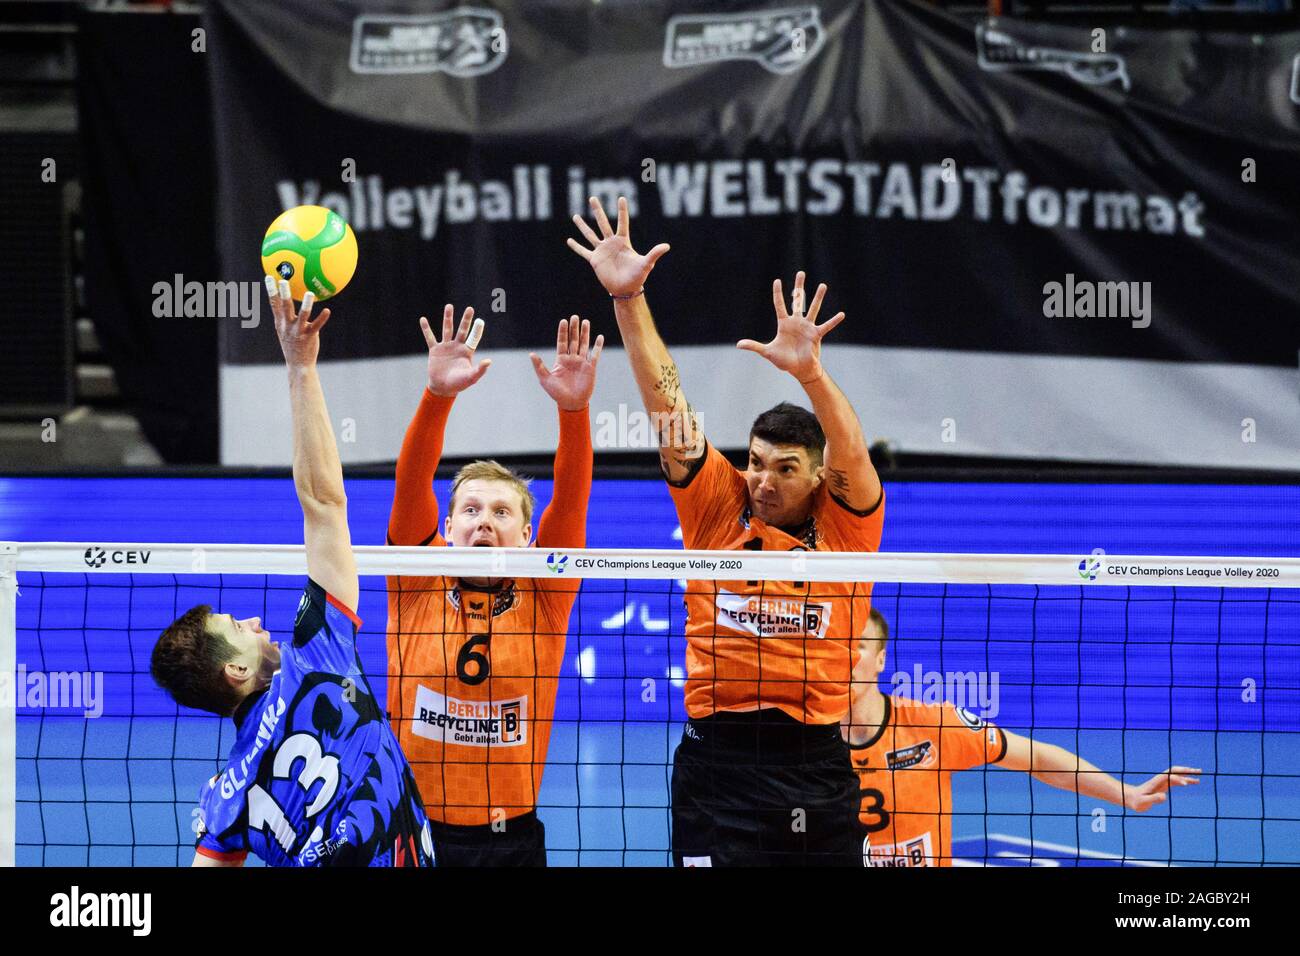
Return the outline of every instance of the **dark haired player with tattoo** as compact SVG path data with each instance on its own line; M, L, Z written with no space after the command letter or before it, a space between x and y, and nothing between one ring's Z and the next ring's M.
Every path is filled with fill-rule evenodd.
M687 588L687 725L675 757L672 783L673 851L675 865L825 864L862 866L857 783L838 724L849 708L849 687L857 638L867 626L871 584L752 581L690 581ZM667 348L656 330L645 296L644 281L669 246L661 243L642 256L630 244L626 200L620 199L616 231L595 198L590 201L601 234L576 215L574 220L589 246L570 238L568 245L588 262L614 301L615 316L647 411L660 420L660 459L689 549L877 551L883 522L883 490L852 406L821 366L821 340L845 315L815 324L827 289L819 286L805 314L804 273L797 273L789 311L779 279L772 285L778 333L766 344L744 339L737 346L756 353L800 382L814 411L783 402L758 416L750 430L747 469L737 470L703 438Z

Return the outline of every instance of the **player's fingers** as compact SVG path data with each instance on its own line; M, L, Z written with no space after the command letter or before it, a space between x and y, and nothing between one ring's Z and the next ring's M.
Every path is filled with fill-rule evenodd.
M419 320L419 325L424 339L428 348L432 348L437 342L436 338L433 333L428 320L426 316L421 316Z
M451 340L453 331L453 322L454 310L452 305L449 303L444 306L441 342L447 342Z
M585 360L588 356L590 345L590 332L591 328L589 320L581 320L580 324L581 328L579 343L579 356ZM576 321L578 316L573 316Z
M804 314L805 308L805 297L803 288L795 287L792 291L790 311L791 316L800 317Z
M575 214L572 218L573 221L585 238L594 246L599 244L600 239L580 215ZM589 254L591 250L585 249L573 239L571 237L568 241L570 246L581 253Z
M268 300L273 312L273 316L277 314L278 306L278 289L276 281L272 276L268 275L264 277L266 290L268 295Z
M550 374L543 361L536 353L529 353L529 357L539 380L545 380Z
M308 331L318 334L328 321L332 313L328 306L316 317L315 321L306 327Z
M461 320L458 327L456 337L458 341L464 342L468 337L473 320L474 311L472 307L466 307L462 314Z
M1188 774L1195 775L1200 774L1204 771L1200 768L1194 768L1183 766L1173 766L1166 772L1177 774Z
M574 238L570 237L563 240L570 248L583 258L590 261L593 254L589 248L583 245ZM577 219L576 215L573 219Z
M843 321L846 316L844 312L840 312L821 325L816 327L819 339L823 337L831 331Z
M621 196L618 199L618 221L617 234L626 238L629 236L629 217L627 199Z
M568 340L568 319L561 319L557 327L556 352L557 359L564 356L566 352Z
M278 283L279 298L280 300L279 306L281 310L281 317L289 322L294 319L292 294L289 282L284 279L280 279Z
M670 245L666 243L661 243L652 248L646 255L649 266L653 267L658 260L671 249Z
M477 348L481 340L485 327L485 321L481 318L475 318L469 332L465 343L470 352Z
M775 279L773 285L773 300L778 319L783 322L789 318L783 295L783 289L780 279Z
M604 346L604 336L602 334L597 336L596 341L591 353L590 360L594 368L598 362L599 358Z
M492 359L483 359L475 371L469 383L471 385L477 383L484 375L488 369L491 363Z
M806 316L808 321L815 324L816 318L818 314L827 290L826 284L822 283L818 287L808 308Z
M607 216L599 199L593 196L589 198L589 202L594 212L603 237L609 237L613 235L613 230Z
M277 280L270 276L266 276L266 283L273 320L275 322L280 324L283 320L283 301L279 294L279 289Z
M313 292L307 290L300 305L297 318L305 324L310 321L312 308L315 302L315 296Z
M737 342L737 349L752 351L761 355L764 353L764 345L754 340L747 339L743 339Z
M569 321L568 355L575 356L580 355L581 349L581 321L578 315L571 315Z

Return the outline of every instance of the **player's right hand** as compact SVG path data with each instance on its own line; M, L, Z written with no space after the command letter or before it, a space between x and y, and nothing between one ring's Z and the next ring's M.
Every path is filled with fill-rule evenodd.
M287 365L292 368L304 368L314 366L319 352L319 332L329 320L331 310L326 308L313 320L311 315L315 300L314 293L307 292L299 309L295 309L288 281L267 276L265 282L271 306L275 328Z
M453 396L474 384L483 377L491 363L490 359L483 360L475 366L474 355L482 329L482 320L474 322L474 310L470 306L464 310L459 327L453 336L454 307L450 303L444 307L441 342L436 338L426 316L420 316L420 327L428 347L428 390L438 396ZM476 327L478 331L471 344L471 329Z
M1126 787L1125 808L1137 812L1144 812L1153 806L1166 802L1168 790L1175 786L1185 786L1199 784L1200 769L1181 766L1174 766L1139 785Z
M611 296L630 296L642 291L646 279L656 263L670 248L668 244L660 243L643 255L637 253L631 246L629 234L629 219L627 201L621 196L618 201L618 227L616 232L612 227L599 200L592 196L589 201L601 233L599 238L581 216L574 215L572 220L592 247L587 247L573 238L566 239L568 246L590 263L598 279Z

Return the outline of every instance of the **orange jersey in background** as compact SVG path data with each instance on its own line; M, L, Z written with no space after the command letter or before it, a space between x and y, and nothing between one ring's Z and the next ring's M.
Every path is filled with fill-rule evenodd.
M1006 754L1005 732L970 712L947 703L925 704L908 698L885 696L885 716L881 729L869 742L850 746L851 760L859 778L862 799L860 819L868 831L871 866L951 866L952 803L951 772L999 762Z
M525 814L535 808L547 753L569 618L581 581L564 577L507 581L494 591L475 590L448 576L402 577L388 579L388 707L431 819L454 825L484 825ZM431 486L452 401L426 393L402 447L389 543L444 546ZM538 524L537 546L549 548L583 548L593 464L588 411L561 412L553 500Z
M871 586L868 582L689 581L687 589L687 675L685 701L688 714L697 719L717 712L777 708L799 721L811 724L836 723L848 710L850 681L856 641L868 623ZM711 445L704 462L683 488L670 485L687 549L870 552L878 550L884 514L884 496L871 512L858 515L833 498L824 481L816 493L809 525L799 538L749 515L745 478Z

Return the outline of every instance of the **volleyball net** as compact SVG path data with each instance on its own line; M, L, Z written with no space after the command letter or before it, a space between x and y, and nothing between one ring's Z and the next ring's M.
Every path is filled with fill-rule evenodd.
M536 802L552 865L664 865L670 862L671 766L687 715L686 588L751 593L748 622L733 615L728 640L742 639L759 659L797 632L809 644L824 640L825 614L844 612L825 596L825 584L848 582L882 614L888 629L883 669L869 683L888 700L873 727L854 727L871 855L882 865L1300 865L1300 559L1008 554L880 554L356 547L361 583L359 657L376 701L387 702L392 681L415 682L414 706L388 715L423 740L448 745L443 781L500 757L522 761L540 781ZM4 543L0 552L0 862L24 865L188 865L193 855L200 788L224 767L236 730L231 720L177 707L149 676L150 653L162 630L195 604L261 621L276 640L289 640L307 569L302 546L152 544ZM480 578L512 580L522 594L564 580L577 589L565 634L530 628L534 654L511 655L505 631L485 642L468 631L458 640L389 617L413 593L442 608L473 597L443 583ZM1075 754L1102 774L1136 785L1178 765L1200 769L1199 780L1141 811L1108 802L1034 756L1025 770L1007 769L1008 742L1022 739L1032 753ZM521 811L530 798L503 797L479 807L448 783L425 802L453 823ZM764 602L764 582L797 583L801 596ZM438 648L438 672L423 673L408 648ZM507 679L533 681L527 695L497 694ZM494 617L497 606L455 608ZM912 713L911 736L901 735L903 712ZM405 632L395 654L389 631Z

